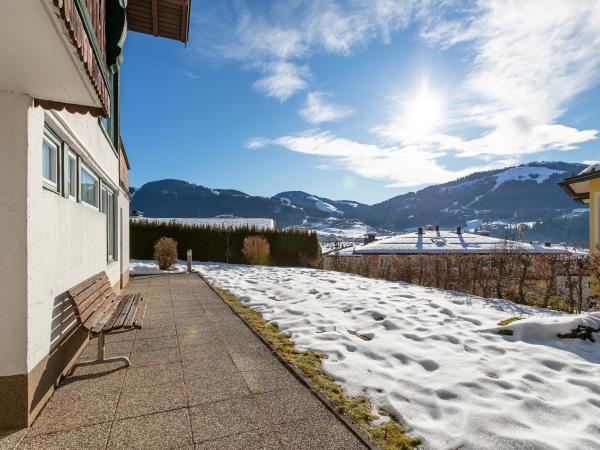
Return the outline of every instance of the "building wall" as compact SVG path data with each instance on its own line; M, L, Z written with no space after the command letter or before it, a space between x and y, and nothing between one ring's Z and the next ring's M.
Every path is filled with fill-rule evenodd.
M0 192L0 252L0 280L2 288L2 313L0 317L0 428L29 425L50 396L59 377L76 358L87 341L87 333L77 326L71 305L65 297L65 291L98 272L106 271L114 287L121 287L121 274L127 271L129 254L128 227L129 201L119 187L119 161L97 119L91 116L44 110L34 106L31 97L0 92L0 142L3 158L0 175L4 187ZM107 263L107 231L106 216L96 208L43 188L41 153L45 122L80 156L82 161L117 192L117 261ZM126 220L121 227L121 212Z
M27 345L27 311L25 305L27 289L27 255L25 250L27 246L26 224L27 212L26 208L27 158L26 148L28 143L27 120L28 109L31 103L30 97L0 91L0 152L2 159L0 166L0 180L3 186L0 190L0 279L1 295L0 334L0 377L26 373L27 369L26 353Z
M590 221L589 234L589 245L590 251L595 251L597 246L600 241L600 179L594 179L589 182L590 191L589 194L589 209L590 207L589 215Z

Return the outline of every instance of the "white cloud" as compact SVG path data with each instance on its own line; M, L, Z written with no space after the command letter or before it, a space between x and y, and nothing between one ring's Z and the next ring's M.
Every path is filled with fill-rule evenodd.
M258 80L254 83L254 87L259 90L264 92L267 96L276 98L282 101L286 100L299 90L304 90L307 86L306 79L310 76L310 72L307 66L299 66L286 62L274 62L265 66L266 76Z
M190 40L193 50L204 58L220 61L236 61L247 64L250 68L270 68L266 76L254 84L268 95L284 101L296 91L305 87L307 78L301 74L294 75L286 64L291 64L297 68L304 67L297 62L317 52L321 52L348 55L357 47L363 47L368 41L378 38L384 41L389 41L391 33L408 24L414 10L413 1L379 0L288 0L273 2L263 7L253 7L256 2L216 2L205 5L193 18L191 30L192 36ZM276 74L277 70L286 72Z
M245 146L249 148L259 148L269 145L275 145L290 151L310 155L327 158L329 163L319 166L332 169L338 168L349 170L362 177L388 181L388 187L408 187L449 181L468 174L476 170L488 170L507 165L514 161L509 160L472 167L462 170L451 170L446 168L437 161L441 157L446 155L441 151L431 151L415 146L384 146L362 143L349 139L336 136L328 132L319 130L309 130L301 133L279 137L274 139L257 138L251 139Z
M467 139L452 135L427 137L430 142L457 150L460 157L494 157L500 155L518 155L549 150L573 150L581 143L596 139L598 132L594 130L579 130L570 126L558 123L574 97L597 84L600 72L600 2L561 0L553 1L551 5L545 0L508 2L499 0L479 3L459 19L447 20L439 16L429 20L422 34L431 43L445 48L460 43L469 44L474 55L469 71L456 97L452 99L455 106L450 112L454 128L467 128L474 125L484 130L478 137ZM401 139L401 127L392 122L375 130L386 138Z
M330 93L318 92L308 92L304 106L299 111L299 113L303 119L312 124L319 124L325 122L332 122L349 116L354 111L350 108L345 106L335 104L328 101L332 96Z

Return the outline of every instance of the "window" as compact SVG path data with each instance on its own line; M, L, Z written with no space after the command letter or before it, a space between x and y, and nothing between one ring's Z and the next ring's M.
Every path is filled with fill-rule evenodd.
M80 195L81 201L93 206L98 206L98 191L99 183L98 179L92 172L82 165L80 165Z
M115 194L108 186L102 186L101 191L101 211L106 214L107 234L107 261L115 261L116 237L115 229L116 225L115 218L116 214L115 213L116 208L115 201Z
M77 198L77 156L73 153L69 151L67 158L67 164L65 176L66 178L65 183L65 187L66 195L73 198Z
M43 140L42 151L42 175L45 186L50 188L55 191L58 191L59 163L60 145L51 137L49 133L45 133Z

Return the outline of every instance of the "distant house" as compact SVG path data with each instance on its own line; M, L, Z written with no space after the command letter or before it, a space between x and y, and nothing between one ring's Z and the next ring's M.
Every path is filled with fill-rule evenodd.
M339 255L344 256L401 255L433 254L452 253L477 254L489 254L501 248L509 247L517 251L530 254L566 253L573 250L563 246L558 246L550 244L540 244L512 241L488 236L484 234L466 233L459 227L455 230L443 230L431 227L431 229L419 228L416 232L400 234L370 242L364 245L348 248L341 251Z
M106 272L114 289L118 290L127 283L129 264L129 217L128 160L121 137L120 112L120 70L126 33L130 30L187 42L190 0L13 0L0 3L0 139L3 157L0 172L3 188L0 194L0 287L0 428L16 428L30 425L53 392L54 386L80 353L89 336L77 324L70 303L65 300L65 291L99 272Z
M589 245L590 251L594 251L600 243L600 221L599 217L600 211L600 164L594 164L589 166L577 175L563 180L560 184L564 191L574 199L578 203L589 207Z
M226 229L235 229L247 227L259 230L274 230L276 227L274 219L268 218L248 218L232 217L200 218L152 218L139 216L137 217L131 217L131 221L142 221L162 223L176 223L197 226L214 227Z

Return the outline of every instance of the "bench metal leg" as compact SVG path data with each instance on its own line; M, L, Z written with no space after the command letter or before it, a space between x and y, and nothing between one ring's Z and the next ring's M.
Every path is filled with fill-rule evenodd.
M128 357L124 356L105 358L105 336L104 332L100 332L97 338L98 342L97 355L97 359L79 362L74 364L70 371L71 375L77 367L98 364L114 362L120 361L124 363L126 367L130 367L130 362Z

